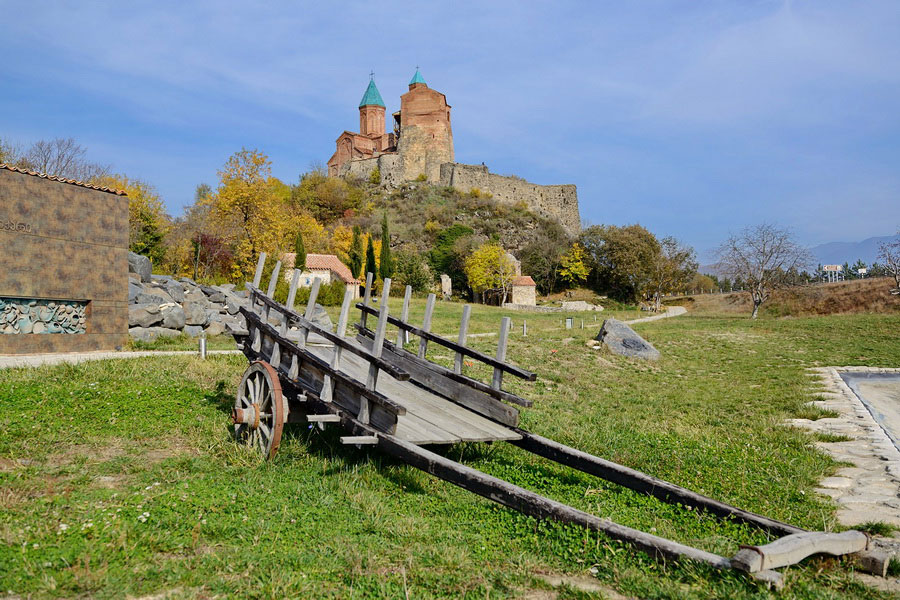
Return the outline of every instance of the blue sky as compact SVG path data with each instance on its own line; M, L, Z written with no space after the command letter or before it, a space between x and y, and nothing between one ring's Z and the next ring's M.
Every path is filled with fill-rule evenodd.
M42 138L73 137L89 148L91 159L156 185L172 214L178 216L200 182L216 184L216 173L231 153L245 146L269 153L277 176L291 183L314 163L328 160L339 132L358 127L357 105L372 71L389 111L395 111L417 64L429 85L445 93L451 106L457 161L487 164L493 172L519 175L538 183L577 183L583 221L592 224L642 224L658 235L674 235L695 246L703 258L730 231L766 220L790 227L808 244L892 234L900 222L900 1L785 1L393 2L26 2L0 1L7 17L0 22L0 137L25 144Z

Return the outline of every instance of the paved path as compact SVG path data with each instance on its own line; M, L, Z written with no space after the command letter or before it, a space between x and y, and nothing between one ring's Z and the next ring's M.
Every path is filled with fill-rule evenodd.
M0 356L0 369L20 367L35 367L68 363L75 364L95 360L124 359L172 355L197 355L198 351L192 350L190 351L142 351L120 352L94 352L55 354L12 355ZM231 354L240 354L240 350L213 350L207 352L208 355Z
M625 321L623 322L629 325L639 323L648 322L678 316L687 313L687 309L682 306L674 306L667 309L665 313L652 316Z

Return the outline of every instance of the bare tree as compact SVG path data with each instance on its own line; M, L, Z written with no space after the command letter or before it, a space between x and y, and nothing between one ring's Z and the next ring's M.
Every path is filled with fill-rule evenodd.
M88 150L79 144L72 138L57 138L50 140L41 140L33 144L22 156L20 160L21 165L32 170L54 176L82 181L88 181L109 175L111 170L109 166L89 162L84 158Z
M683 245L674 237L669 236L660 240L660 251L654 260L647 296L654 300L654 312L660 311L662 295L673 291L677 288L682 290L694 275L698 267L695 252L692 247Z
M785 284L788 272L801 269L810 263L811 255L806 249L795 242L789 230L779 228L770 224L761 224L743 229L739 234L730 236L718 249L719 266L722 272L733 279L740 279L748 286L753 303L751 318L756 319L760 305L769 299L772 290Z
M891 294L900 295L900 230L898 230L898 237L894 240L890 242L884 242L880 244L878 258L884 261L884 269L894 278L896 287L891 290Z

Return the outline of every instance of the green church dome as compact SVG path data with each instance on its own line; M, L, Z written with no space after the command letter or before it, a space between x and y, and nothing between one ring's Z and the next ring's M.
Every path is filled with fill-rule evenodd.
M385 107L383 100L374 82L374 79L371 79L365 93L359 105L359 107L370 105Z
M418 83L425 84L427 85L425 81L421 75L418 68L417 68L415 73L412 79L410 80L409 85L417 84Z

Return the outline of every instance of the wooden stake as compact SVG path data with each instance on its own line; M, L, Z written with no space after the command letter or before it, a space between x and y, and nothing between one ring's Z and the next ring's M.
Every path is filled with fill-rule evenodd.
M383 282L383 289L378 322L376 327L374 341L372 349L372 355L376 357L381 357L382 353L389 311L389 298L391 279L386 277ZM366 386L367 389L372 391L376 390L379 371L378 365L370 362ZM361 397L360 408L360 412L358 418L364 425L369 422L369 400Z
M363 301L363 305L367 307L370 305L372 285L373 283L373 273L369 272L366 276L366 281ZM365 328L367 323L367 314L365 311L361 311L360 322L361 327Z
M503 317L501 321L501 326L499 334L498 345L496 357L498 361L505 362L507 349L508 335L511 325L511 319L508 317ZM492 387L497 390L501 389L503 374L503 370L494 367L492 381Z
M297 289L299 284L299 279L301 274L300 270L295 268L293 272L292 279L286 304L286 307L290 310L294 310L294 307Z
M407 285L406 288L400 318L401 322L406 323L408 318L409 306L412 290L411 286ZM397 345L403 347L409 340L409 332L401 327L398 330Z
M460 326L458 340L458 345L465 346L467 337L467 331L471 308L469 304L464 305ZM457 352L455 357L454 370L455 374L461 374L463 365L464 358L463 354Z
M278 280L278 278L281 266L281 261L277 261L272 273L268 287L267 296L274 299L274 295Z
M336 332L339 337L343 338L345 334L349 311L353 296L353 291L346 288ZM332 377L326 373L324 379L324 384L320 396L323 402L331 402L333 398L333 385ZM342 346L335 344L330 365L332 369L339 371L342 351Z
M423 320L422 330L426 332L430 332L431 328L432 315L435 304L436 297L433 293L428 295L426 305L425 314ZM418 357L422 359L426 358L428 340L420 337L418 353Z
M259 257L258 262L255 273L253 283L253 287L259 289L260 284L263 270L266 259L266 253L262 252Z

